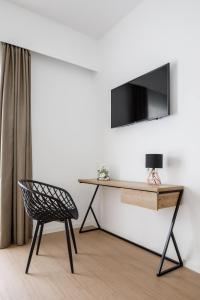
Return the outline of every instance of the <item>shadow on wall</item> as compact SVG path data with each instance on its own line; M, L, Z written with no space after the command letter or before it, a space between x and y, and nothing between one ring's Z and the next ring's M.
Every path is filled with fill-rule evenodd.
M170 64L170 114L172 114L173 115L178 113L178 78L178 62L176 61L171 63Z
M109 166L105 165L108 167L109 171L109 175L111 179L120 179L120 166L114 165L107 165Z
M185 214L187 214L186 220L187 219L188 221L188 216L189 214L189 219L190 221L186 226L191 227L191 229L188 228L189 236L185 231L184 235L187 240L188 245L187 252L184 256L184 260L186 261L191 259L195 255L194 252L196 253L200 251L200 241L198 238L199 235L200 221L199 213L200 209L200 194L195 192L191 189L187 187L184 187L183 200L183 202L181 206L182 210L181 212L183 219ZM199 256L199 260L197 268L200 268L200 258ZM191 233L192 231L192 235L191 237ZM186 228L187 231L187 227Z
M168 156L166 159L166 166L170 168L172 167L176 169L179 169L182 165L182 160L178 157L172 157Z
M166 182L172 184L183 184L181 180L183 173L183 167L184 163L183 158L181 158L177 156L170 156L170 155L165 158L165 160L164 173L166 177L165 178Z

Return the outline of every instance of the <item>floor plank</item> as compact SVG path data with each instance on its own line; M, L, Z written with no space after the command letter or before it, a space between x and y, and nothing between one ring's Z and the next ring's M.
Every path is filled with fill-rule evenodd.
M12 246L6 249L0 250L0 300L11 300L26 299L71 300L134 300L196 300L200 299L200 275L185 268L183 268L159 278L155 276L155 270L160 258L152 254L103 232L97 231L81 234L76 231L76 235L78 250L78 254L74 256L74 260L75 274L71 274L69 264L65 236L64 232L49 234L43 236L39 256L34 255L30 267L30 274L26 275L24 273L27 257L30 245L16 247Z

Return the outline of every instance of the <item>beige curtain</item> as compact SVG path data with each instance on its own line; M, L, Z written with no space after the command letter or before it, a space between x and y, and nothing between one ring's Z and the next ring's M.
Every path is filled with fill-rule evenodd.
M27 216L24 209L21 193L17 185L18 179L31 179L32 175L31 131L31 121L30 76L30 55L29 51L6 43L1 43L2 53L0 101L0 248L4 248L13 243L21 245L27 242L31 234L31 222Z

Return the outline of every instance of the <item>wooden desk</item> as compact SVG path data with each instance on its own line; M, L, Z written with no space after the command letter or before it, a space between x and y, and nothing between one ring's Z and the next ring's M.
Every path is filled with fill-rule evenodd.
M163 208L174 206L176 205L179 195L181 190L183 190L183 186L169 185L150 185L146 183L140 182L135 182L115 180L104 181L100 181L96 179L79 179L80 183L92 184L98 186L105 186L117 188L121 188L121 198L122 202L143 207L152 209L157 210Z
M96 188L93 195L79 231L81 233L87 232L95 230L101 230L122 239L156 255L160 256L161 258L157 273L157 276L161 276L167 273L179 268L183 266L182 260L173 231L174 226L179 208L181 202L183 191L183 186L175 185L150 185L146 183L139 182L135 182L116 180L103 181L95 179L78 179L79 183L91 184L96 186ZM92 205L99 187L99 186L103 186L108 187L117 188L121 189L121 201L128 204L140 206L145 208L157 210L169 207L175 206L174 213L171 222L168 234L164 248L162 254L128 240L104 229L100 225L94 212ZM83 230L84 225L90 210L91 210L97 225L96 229ZM178 261L177 261L166 256L166 254L169 244L171 238L178 258ZM164 270L162 269L165 259L171 261L176 265L172 267Z

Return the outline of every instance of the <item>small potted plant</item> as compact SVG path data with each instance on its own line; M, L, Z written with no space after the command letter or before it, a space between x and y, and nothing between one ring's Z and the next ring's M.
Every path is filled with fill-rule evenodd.
M109 173L108 169L104 166L100 166L102 167L98 168L97 172L98 174L98 178L96 179L101 180L110 180Z

